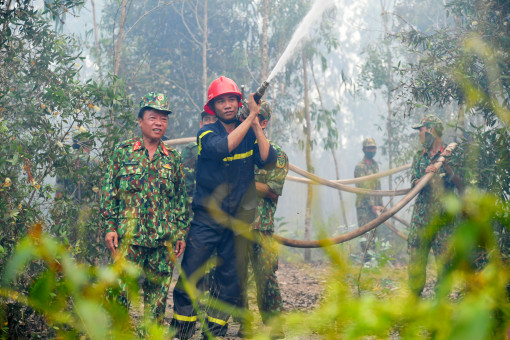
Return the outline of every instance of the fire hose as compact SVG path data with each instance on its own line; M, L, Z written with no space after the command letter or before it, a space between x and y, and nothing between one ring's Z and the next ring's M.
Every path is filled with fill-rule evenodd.
M366 181L372 180L387 176L410 168L412 164L408 164L402 166L374 174L366 176L349 179L335 180L331 180L331 182L339 184L349 184L360 183ZM321 184L317 182L310 179L287 175L286 180L288 180L308 184ZM294 171L294 168L300 171L306 171L292 165L293 168L290 170Z
M325 185L336 189L358 194L377 196L397 196L404 195L409 192L409 189L403 189L394 191L374 190L352 187L345 184L358 183L386 176L409 168L411 165L406 165L379 173L367 176L352 179L331 181L320 177L306 171L290 163L289 169L307 178L301 178L292 176L288 176L285 178L298 182ZM196 137L187 137L176 139L168 140L164 142L166 146L187 144L196 141Z
M378 196L384 196L405 195L402 199L390 209L383 212L377 218L355 230L335 237L318 240L310 241L297 240L283 237L275 234L273 237L277 242L290 247L301 248L314 248L325 247L345 242L351 240L368 232L392 217L406 205L427 185L434 175L434 173L428 173L423 176L415 187L411 189L405 189L393 191L373 190L355 188L345 185L346 181L350 181L349 183L359 182L380 177L406 169L409 165L404 166L373 175L358 178L349 180L331 181L317 176L291 164L289 169L305 177L310 181L337 189L354 193ZM189 137L165 141L165 145L172 145L187 144L196 140L194 137ZM433 165L438 171L446 159L442 155ZM457 145L455 142L448 145L445 151L453 151ZM408 226L402 219L396 218L400 222ZM403 234L399 236L406 237Z
M352 187L347 185L336 182L322 178L318 176L308 172L290 163L289 169L305 177L314 182L340 190L358 194L361 194L375 196L397 196L404 195L408 193L410 189L404 189L391 191L379 190L372 190ZM373 179L372 175L368 176L357 178L359 179L363 179L359 182L367 180L367 177L371 177Z
M406 205L425 187L435 174L433 171L424 175L419 181L405 196L405 197L396 204L390 209L383 212L380 216L361 227L353 231L335 237L318 240L310 241L296 240L287 238L277 235L273 236L276 241L284 245L297 248L314 248L325 247L345 242L360 236L373 229L387 220L400 210ZM442 155L433 165L436 169L436 171L444 164L445 159ZM452 142L445 150L452 152L458 144Z

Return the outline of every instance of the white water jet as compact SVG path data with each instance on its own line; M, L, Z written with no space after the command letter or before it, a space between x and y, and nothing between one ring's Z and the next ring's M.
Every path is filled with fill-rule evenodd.
M290 58L294 56L293 52L297 49L299 41L303 40L313 24L320 18L325 10L334 5L334 0L316 0L309 11L299 25L293 34L291 39L287 47L280 58L268 77L267 81L270 82L273 77L282 70L283 66L287 63Z

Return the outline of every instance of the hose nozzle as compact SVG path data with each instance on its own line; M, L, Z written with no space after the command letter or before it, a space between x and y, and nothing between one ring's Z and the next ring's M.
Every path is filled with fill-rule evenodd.
M265 81L264 81L256 91L254 94L254 100L258 103L260 103L260 100L265 93L265 92L269 85L269 82ZM239 117L243 117L245 119L248 117L249 113L248 105L247 103L247 99L243 100L243 104L239 110L238 115Z

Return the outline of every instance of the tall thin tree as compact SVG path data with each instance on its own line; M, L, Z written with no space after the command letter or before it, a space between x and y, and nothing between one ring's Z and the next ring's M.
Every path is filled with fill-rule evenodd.
M304 104L305 128L306 135L305 146L306 167L308 172L313 172L313 169L311 157L311 119L309 97L308 77L307 70L307 57L306 50L303 48L302 55L303 74L304 90ZM313 196L313 184L307 184L307 196L305 216L305 227L304 234L305 240L310 240L311 218L311 212ZM304 253L304 258L306 262L311 262L311 251L307 248Z

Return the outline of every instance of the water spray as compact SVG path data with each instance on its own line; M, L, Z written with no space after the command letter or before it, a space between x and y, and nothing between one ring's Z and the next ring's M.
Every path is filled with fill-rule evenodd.
M315 0L310 10L299 24L288 45L272 71L266 81L263 82L254 94L254 98L257 103L259 103L260 99L264 94L270 82L274 76L283 70L283 66L295 55L295 51L299 46L299 42L308 39L309 32L313 24L318 21L324 12L329 8L335 5L335 0ZM248 118L249 113L248 104L245 98L241 107L238 113L238 117ZM244 99L244 85L242 88Z
M265 92L269 85L269 81L264 81L256 91L254 94L254 99L256 103L260 103L260 101ZM249 112L248 104L246 99L244 99L241 107L239 111L238 115L244 119L248 118ZM244 93L244 86L242 86L243 91Z

